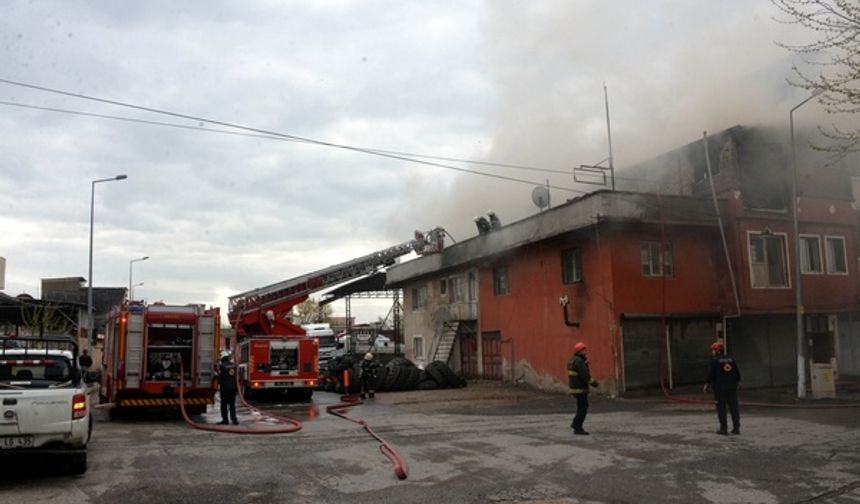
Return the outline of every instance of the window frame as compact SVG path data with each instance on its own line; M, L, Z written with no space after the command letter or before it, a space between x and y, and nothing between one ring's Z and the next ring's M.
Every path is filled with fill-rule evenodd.
M752 289L763 290L788 289L792 288L792 279L789 273L791 270L791 265L788 253L788 235L784 232L770 232L747 230L747 257L748 261L750 285ZM769 284L765 285L756 285L755 280L755 273L752 249L753 237L763 237L778 238L782 241L783 275L785 283L784 285ZM767 255L766 248L764 247L765 261L766 268L770 263L767 259Z
M449 302L454 303L458 302L462 302L464 298L463 293L463 280L461 275L455 275L447 278L448 286L447 290L448 292Z
M493 292L494 296L502 296L510 294L511 291L509 271L507 266L493 267ZM503 278L504 282L501 281Z
M412 287L411 292L412 299L411 305L412 311L416 311L423 310L427 305L428 300L427 297L427 285L423 285L419 287ZM423 291L423 296L421 294Z
M801 273L809 275L819 275L824 274L825 270L824 261L824 257L822 247L822 240L820 235L806 234L801 234L799 235L801 243L800 246L801 252L800 257ZM814 238L817 242L818 256L818 270L808 269L806 263L809 261L804 261L804 257L808 258L808 249L804 245L804 240L809 240Z
M673 278L675 275L673 246L671 242L665 242L665 248L663 243L659 241L649 240L640 240L639 254L640 272L643 277L648 278L662 278L660 277ZM643 261L643 248L648 246L648 265L649 271L646 273L643 268L647 265ZM655 272L654 263L655 256L654 251L656 246L656 264L659 269Z
M424 339L423 335L415 335L412 339L413 358L422 360L425 359L424 344ZM418 346L415 342L420 342L421 353L419 354L417 351Z
M578 247L563 250L561 255L562 269L562 285L569 285L583 282L584 278L582 267L582 249ZM571 278L568 278L568 272L571 272Z
M845 237L840 235L824 235L825 261L826 265L824 269L828 275L844 276L849 274L848 267L847 246ZM831 252L830 243L837 241L841 242L842 262L842 271L831 270Z

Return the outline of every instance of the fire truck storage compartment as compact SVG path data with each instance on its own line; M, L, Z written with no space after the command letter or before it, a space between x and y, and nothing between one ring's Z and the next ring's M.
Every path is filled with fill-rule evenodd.
M146 366L145 375L147 380L156 381L169 381L179 379L180 363L184 370L184 379L190 379L192 371L192 361L194 326L185 324L164 324L154 323L147 326Z
M270 359L269 363L272 374L283 375L288 375L297 374L299 370L298 364L299 362L299 350L297 341L272 341L270 348ZM260 371L264 371L265 363L258 363L256 368Z

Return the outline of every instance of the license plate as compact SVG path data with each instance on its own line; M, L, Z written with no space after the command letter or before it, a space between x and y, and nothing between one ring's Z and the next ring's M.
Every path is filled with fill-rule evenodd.
M295 383L291 381L286 382L286 381L284 382L275 382L275 386L291 386Z
M34 439L32 435L26 435L24 436L0 436L0 449L32 448L34 443Z

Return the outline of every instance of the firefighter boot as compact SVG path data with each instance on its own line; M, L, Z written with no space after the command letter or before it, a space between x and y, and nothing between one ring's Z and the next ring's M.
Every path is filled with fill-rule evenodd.
M360 398L363 400L367 398L365 393L363 391L360 395Z

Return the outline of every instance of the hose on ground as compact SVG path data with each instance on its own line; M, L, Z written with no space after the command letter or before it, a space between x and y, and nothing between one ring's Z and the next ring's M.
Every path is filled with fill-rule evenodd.
M364 419L356 418L351 417L341 411L364 403L359 398L353 395L342 395L340 403L327 406L326 411L331 414L360 425L374 438L380 443L380 450L391 462L394 467L394 472L398 479L402 480L407 478L408 474L408 466L406 461L393 446L373 431Z
M274 419L282 423L289 424L289 426L264 429L252 429L245 427L218 425L194 422L190 417L185 409L184 390L184 379L180 379L179 393L181 414L185 422L192 427L196 429L214 432L241 434L280 434L296 432L302 428L301 422L291 418L272 414L261 410L247 403L242 393L242 386L237 374L236 383L238 392L237 394L243 405L251 410L260 414ZM180 362L180 376L184 377L184 369Z

